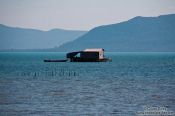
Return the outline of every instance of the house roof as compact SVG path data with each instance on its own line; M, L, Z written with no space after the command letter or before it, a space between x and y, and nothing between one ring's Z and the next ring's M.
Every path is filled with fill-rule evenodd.
M94 51L98 51L96 52L104 51L104 49L102 48L89 48L91 49L86 49L83 51L91 51L89 52Z

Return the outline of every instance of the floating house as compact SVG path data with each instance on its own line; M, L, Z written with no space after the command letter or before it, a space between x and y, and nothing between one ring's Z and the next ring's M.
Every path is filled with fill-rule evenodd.
M67 53L67 59L71 62L103 62L111 60L109 59L104 57L104 49L102 48L96 48L94 49L85 49L84 51L80 51Z
M67 53L66 57L68 58L65 60L44 60L44 62L68 62L66 61L75 62L102 62L111 61L111 59L107 58L104 57L104 49L102 48L97 48L93 49L86 49L82 51L78 51Z

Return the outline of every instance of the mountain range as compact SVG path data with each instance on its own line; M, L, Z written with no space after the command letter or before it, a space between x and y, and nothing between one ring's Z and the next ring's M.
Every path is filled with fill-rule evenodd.
M0 24L0 50L5 49L19 49L23 51L27 50L28 51L53 51L58 52L56 51L67 52L77 50L82 50L88 48L103 48L107 51L122 52L175 52L175 14L170 14L168 15L163 15L155 17L144 17L138 16L124 22L96 27L87 32L85 31L73 31L58 29L54 29L49 31L45 31L30 29L16 28L8 27Z
M57 48L55 48L55 51L65 51L82 50L86 48L103 48L107 51L124 52L174 52L175 50L175 14L170 14L168 15L163 15L156 17L143 17L139 16L131 19L127 21L115 24L101 26L94 28L87 33L73 41L63 44Z
M5 49L41 49L52 48L60 45L66 42L71 41L81 36L87 32L85 31L77 31L69 30L57 29L53 29L48 31L44 31L33 29L29 29L13 27L10 27L0 24L0 50Z

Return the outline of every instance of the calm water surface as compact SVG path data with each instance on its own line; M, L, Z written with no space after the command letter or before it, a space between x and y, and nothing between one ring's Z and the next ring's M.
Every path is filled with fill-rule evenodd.
M66 53L0 53L0 116L9 116L13 115L18 116L30 115L41 116L45 115L50 116L57 116L61 115L66 116L92 115L127 116L136 116L138 111L143 111L143 106L161 107L165 107L170 111L175 111L175 53L108 53L105 55L112 58L112 62L90 63L72 63L68 62L58 63L46 63L42 61L45 59L64 59Z

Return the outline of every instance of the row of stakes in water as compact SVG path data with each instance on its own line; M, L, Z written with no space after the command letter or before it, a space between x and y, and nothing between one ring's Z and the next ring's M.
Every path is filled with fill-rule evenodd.
M57 70L53 69L55 70L49 70L41 71L27 72L23 72L22 71L21 76L28 76L37 77L41 76L52 77L58 77L56 76L63 77L70 77L75 76L73 77L78 76L79 76L79 73L77 71L68 69L61 69Z

